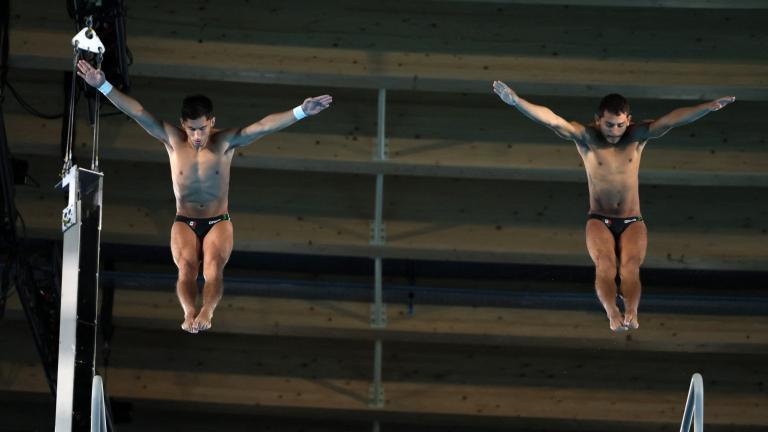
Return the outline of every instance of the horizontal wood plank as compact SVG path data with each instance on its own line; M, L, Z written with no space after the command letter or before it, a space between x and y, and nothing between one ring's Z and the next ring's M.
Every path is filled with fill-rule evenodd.
M372 350L371 344L285 338L263 338L213 334L194 336L154 330L134 330L118 327L113 340L110 367L104 369L109 395L119 399L216 405L233 407L278 408L324 411L331 415L387 413L392 416L423 415L509 419L518 417L557 420L667 424L677 422L687 389L689 368L697 368L707 377L707 423L765 427L768 421L763 405L764 390L755 382L764 379L759 356L667 353L662 358L657 354L625 353L575 349L562 356L563 349L471 347L451 349L434 345L385 343L385 407L369 407L369 391ZM47 392L40 367L15 351L0 361L0 392ZM19 336L3 329L0 336L4 342L18 342ZM624 379L631 388L616 388L615 382ZM603 380L594 380L596 370L603 369ZM621 361L624 367L610 367Z
M387 123L388 161L372 161L376 139L375 93L337 89L336 101L330 110L242 149L233 162L238 167L308 171L528 180L586 182L581 160L571 143L559 139L549 131L502 104L492 95L442 95L394 92L388 96ZM652 142L643 156L642 184L768 187L768 149L764 132L756 126L764 103L740 102ZM325 89L303 87L297 88L212 83L205 88L214 98L218 122L221 127L241 127L301 101L307 95L318 94ZM126 117L109 115L101 120L100 157L104 161L115 160L166 162L168 157L162 146ZM10 147L14 153L55 156L60 153L61 119L47 120L33 117L13 100L9 100L6 114ZM193 81L158 79L136 79L134 96L156 115L172 123L177 122L180 101L196 85ZM53 113L61 109L61 101L49 97L60 90L61 82L57 74L28 71L11 74L15 86L27 101L41 111ZM542 98L536 102L550 106L566 117L587 122L594 100L579 98ZM634 104L637 118L654 118L679 107L681 102L640 100ZM81 111L74 154L90 159L91 147L90 129ZM104 113L116 113L114 108L105 105Z
M768 4L760 0L501 0L448 0L452 1L486 3L509 5L528 5L532 4L537 5L548 5L578 7L592 6L597 7L626 8L646 8L650 7L661 8L715 9L740 9L759 10L768 8Z
M759 353L768 354L768 317L752 316L653 313L641 313L642 330L626 334L618 334L608 331L607 321L597 305L594 311L552 310L524 308L506 308L418 304L415 313L409 316L405 305L389 304L386 329L374 330L370 326L371 303L315 299L292 299L248 296L228 294L224 297L214 320L215 333L371 340L377 338L389 341L475 345L513 345L630 351L675 352ZM170 285L158 291L139 291L121 288L116 291L114 314L115 324L121 327L172 331L180 326L182 316L178 301ZM20 313L19 305L12 301L8 309Z
M387 241L385 246L370 245L370 222L373 218L374 177L345 174L294 173L235 169L232 175L230 206L236 228L235 245L237 250L396 258L501 262L529 264L591 265L584 246L586 188L577 184L540 182L506 182L483 180L433 179L418 177L394 177L387 180L384 215ZM663 188L641 188L645 216L652 231L646 267L751 270L763 270L768 254L764 244L768 231L763 219L756 218L766 205L760 188L692 188L668 186ZM105 191L102 241L116 243L166 245L175 210L167 167L158 164L116 163L105 167ZM60 237L59 213L64 206L63 196L46 187L38 190L27 187L17 189L17 203L31 235L53 238ZM56 160L40 158L32 165L31 174L43 185L53 185L61 168ZM724 213L710 211L713 203L729 210Z
M516 5L506 8L493 4L452 2L442 5L438 14L429 2L395 2L385 5L336 2L332 8L305 1L258 10L233 1L221 2L214 8L207 8L204 2L133 2L127 19L134 60L131 75L206 80L300 85L310 82L322 86L487 93L491 80L504 79L526 94L598 96L618 89L627 96L696 99L733 94L744 100L767 100L766 66L758 54L765 46L759 35L767 18L763 10L730 10L725 17L720 10L610 8L599 8L604 17L599 27L593 26L595 9L537 5ZM23 4L15 5L10 65L38 69L69 70L71 26L65 15L51 17L46 8ZM640 30L627 30L623 24L630 21ZM718 28L717 37L710 36L711 28Z

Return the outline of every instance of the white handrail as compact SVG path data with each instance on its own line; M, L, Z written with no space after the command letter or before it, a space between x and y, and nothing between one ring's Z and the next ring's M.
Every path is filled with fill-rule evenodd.
M104 398L103 383L101 377L97 375L95 375L92 384L91 413L91 432L107 432L105 402Z
M703 378L699 373L695 373L692 377L689 390L683 418L681 425L680 432L689 432L693 419L694 432L703 432L703 421L704 417L703 404L704 393L703 382Z

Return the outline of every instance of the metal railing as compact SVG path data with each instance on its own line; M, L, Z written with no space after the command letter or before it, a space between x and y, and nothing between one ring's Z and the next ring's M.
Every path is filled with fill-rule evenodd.
M106 413L106 409L104 396L103 383L100 376L95 375L92 384L91 409L91 432L107 432Z
M704 392L703 385L703 378L699 373L695 373L692 377L690 385L684 413L681 425L680 432L689 432L693 421L694 432L703 432L703 420L704 416L703 405Z

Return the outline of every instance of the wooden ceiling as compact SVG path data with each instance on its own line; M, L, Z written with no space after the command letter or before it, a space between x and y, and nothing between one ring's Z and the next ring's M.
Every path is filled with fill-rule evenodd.
M647 145L641 172L641 201L651 234L646 268L662 271L764 272L768 267L768 132L764 118L768 110L768 5L758 0L537 1L375 1L135 0L128 2L127 25L133 95L158 117L175 122L183 95L201 92L213 97L219 126L241 126L300 103L307 96L332 93L333 108L243 149L234 160L230 200L236 235L235 252L388 259L589 267L582 234L588 195L576 148L502 104L491 91L492 80L503 79L530 101L546 105L570 120L588 122L601 95L616 91L630 97L635 118L655 118L677 107L734 94L738 102ZM768 317L756 312L641 311L641 329L628 335L612 335L598 308L543 308L424 304L410 317L404 304L389 304L387 330L370 329L368 303L268 296L226 294L210 334L192 337L177 330L181 315L172 292L173 278L158 278L140 287L118 283L111 364L104 369L110 394L135 406L131 422L117 425L119 430L252 430L370 430L372 420L381 420L383 430L676 430L691 373L699 371L705 376L707 430L760 430L768 428L764 364L768 356ZM134 247L166 247L175 208L165 150L123 115L102 117L101 165L105 175L103 242ZM46 113L62 112L63 73L70 69L74 28L61 1L12 2L9 80L28 103ZM30 237L56 240L63 199L53 188L60 171L60 119L46 120L31 115L7 94L3 106L11 153L30 162L30 174L41 187L18 186L16 199ZM0 393L8 410L25 397L41 412L51 411L42 374L16 304L0 330L1 350ZM368 407L373 339L385 340L385 408ZM370 245L375 175L385 174L385 245ZM387 88L386 133L390 159L375 162L378 89ZM716 294L736 302L765 305L765 286L751 286L751 297L728 296L738 286L723 286ZM77 126L76 155L90 164L90 129L82 117ZM590 286L554 281L553 299L566 299L565 290L591 297ZM29 414L14 418L13 428L29 431L42 419ZM173 274L169 258L150 270Z

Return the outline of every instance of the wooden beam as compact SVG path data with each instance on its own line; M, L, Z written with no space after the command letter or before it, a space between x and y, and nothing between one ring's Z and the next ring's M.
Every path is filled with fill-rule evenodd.
M238 250L351 256L563 265L591 265L583 243L584 210L587 198L583 185L545 182L503 182L488 180L431 179L420 177L392 177L387 184L388 203L385 211L387 245L374 247L368 243L373 179L369 176L318 174L234 169L230 193L231 210L236 226L235 246ZM713 188L701 189L669 186L664 188L641 188L645 216L653 228L645 267L664 268L739 270L764 270L768 254L764 246L767 228L752 216L766 204L760 188ZM167 167L156 164L116 162L105 166L105 187L103 241L132 244L166 245L175 207ZM18 188L16 200L30 235L58 239L62 199L52 191ZM61 164L56 160L37 158L29 171L42 185L55 185ZM711 212L712 203L727 208L728 212Z
M222 81L301 85L311 82L318 86L488 93L492 79L507 80L524 94L598 96L618 90L631 97L698 99L733 94L744 100L768 100L768 88L759 35L766 20L765 11L729 10L725 16L721 10L647 9L615 7L599 9L604 19L594 26L594 10L587 8L554 8L550 6L518 5L507 9L491 3L444 3L436 14L433 2L401 2L385 5L336 2L332 8L303 0L254 15L238 3L218 3L217 8L191 7L188 2L177 0L158 5L145 0L132 4L128 22L130 45L135 60L131 75ZM71 26L64 16L50 17L49 9L36 5L14 5L10 64L16 67L61 70L71 69ZM626 29L625 22L633 22L638 31ZM711 36L711 28L718 28L717 36Z
M451 1L485 3L509 5L544 5L578 7L597 7L620 8L673 8L696 9L740 9L757 10L768 9L768 4L761 0L448 0Z
M316 118L309 119L285 131L268 137L239 151L234 166L265 169L376 174L545 181L586 182L580 158L572 145L502 104L492 95L439 95L428 93L393 93L388 109L390 158L384 163L372 161L375 118L373 92L338 89L338 105ZM768 158L763 131L757 127L764 103L740 102L651 143L643 156L642 184L768 187ZM205 89L214 99L218 122L223 127L239 127L253 122L270 113L284 110L321 89L211 83ZM162 146L126 117L121 115L102 118L101 160L165 162L168 157ZM14 153L55 156L59 155L60 120L42 120L30 115L13 100L9 100L6 109L9 142ZM173 123L177 121L180 100L198 84L194 81L138 78L134 80L134 96L159 117ZM34 107L51 113L61 109L61 102L50 97L60 92L60 76L51 72L15 71L11 75L15 87ZM595 100L580 98L540 98L534 102L550 106L566 118L588 122ZM634 104L637 118L657 117L678 107L681 102L641 100ZM76 128L80 131L76 153L89 156L91 138L83 115ZM115 108L105 107L106 113Z
M414 315L409 315L404 304L390 304L387 329L375 330L370 328L370 303L338 300L270 298L228 294L224 297L214 320L214 332L227 334L351 339L369 341L380 338L386 342L412 342L417 343L506 346L522 346L548 348L592 349L628 352L677 352L753 354L768 355L768 318L760 316L742 316L665 313L641 313L642 329L625 335L609 332L604 315L597 305L594 311L552 310L512 307L480 307L419 304ZM158 291L133 290L122 287L118 280L114 310L115 325L124 328L167 331L179 330L182 312L171 286L157 287ZM9 313L21 315L20 305L13 298L9 305Z
M293 215L272 215L239 210L232 213L237 227L235 249L243 251L367 257L380 256L387 258L585 266L591 265L583 245L583 227L567 227L508 225L491 225L463 222L388 221L389 240L386 246L375 247L367 244L368 220L354 217L329 217L304 213ZM728 233L663 231L656 229L644 266L650 268L761 271L766 263L763 235L732 232ZM164 202L134 201L130 203L109 203L105 210L102 238L105 242L129 244L166 246L173 217L173 203L170 199ZM18 194L17 205L25 218L29 235L41 238L58 238L60 234L56 212L62 209L52 198ZM111 194L115 200L116 190Z
M367 404L368 381L328 379L313 380L220 373L149 370L111 367L107 370L110 396L122 399L137 399L161 402L170 401L263 407L308 408L333 412L349 411L392 414L471 415L480 417L569 419L573 421L615 421L661 425L677 423L686 390L664 392L636 390L568 390L544 387L455 386L430 383L386 382L387 405L382 409L369 408ZM740 426L767 425L765 417L755 405L753 394L708 395L708 424L728 424ZM1 362L0 367L20 378L12 382L1 382L0 391L30 391L34 388L41 390L42 382L28 382L36 376L37 367ZM685 381L680 379L681 387L685 387Z
M480 419L536 418L554 420L618 422L657 427L678 423L691 369L700 370L707 380L707 423L713 425L768 426L768 420L756 382L766 379L761 364L762 356L670 353L630 353L554 348L451 346L388 343L385 349L387 403L383 409L368 407L370 344L357 342L233 336L213 333L193 336L179 333L119 328L113 341L109 367L104 370L110 396L121 399L261 408L279 408L323 411L330 415L343 416L347 413L398 416L428 415L435 419L465 416ZM18 349L0 361L0 369L7 378L0 381L0 392L47 392L39 365L25 361ZM21 338L4 326L0 332L1 340L20 346ZM616 383L628 383L632 388L619 387Z
M360 50L313 49L234 44L225 42L207 42L207 49L211 54L202 59L192 57L173 59L173 53L192 52L199 49L197 41L163 40L138 36L132 39L132 48L144 52L143 61L134 65L130 73L140 76L253 83L300 85L310 82L319 86L358 88L449 92L487 93L490 83L499 77L523 93L558 96L581 96L598 97L618 89L630 98L712 99L725 95L733 95L742 100L768 101L768 87L764 77L768 75L768 66L743 63L739 64L692 62L614 60L610 64L603 60L550 58L525 56L510 58L467 54L458 59L454 54L415 55L400 52L372 55ZM68 70L71 60L66 49L67 34L28 30L12 30L10 66L20 68L55 70ZM262 59L258 71L238 59L242 57ZM568 76L562 75L563 70L573 71ZM611 70L611 75L605 75L606 69Z

